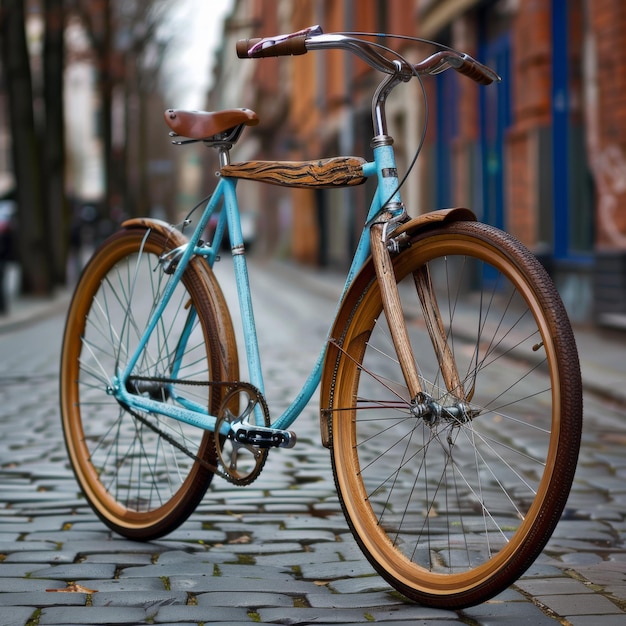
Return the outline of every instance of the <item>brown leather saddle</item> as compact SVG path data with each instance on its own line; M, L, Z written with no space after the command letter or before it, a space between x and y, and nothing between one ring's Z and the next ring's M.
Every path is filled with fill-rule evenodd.
M168 109L164 115L167 125L176 135L194 140L208 140L221 134L243 125L252 126L259 124L259 119L256 113L249 109L242 108L238 109L230 109L213 112Z

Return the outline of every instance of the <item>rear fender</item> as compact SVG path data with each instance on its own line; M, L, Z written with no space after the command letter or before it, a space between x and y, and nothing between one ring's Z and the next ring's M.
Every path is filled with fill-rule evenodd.
M169 223L162 220L150 218L133 218L123 222L121 226L126 229L138 229L138 228L154 230L172 242L172 249L184 244L188 241L182 233Z

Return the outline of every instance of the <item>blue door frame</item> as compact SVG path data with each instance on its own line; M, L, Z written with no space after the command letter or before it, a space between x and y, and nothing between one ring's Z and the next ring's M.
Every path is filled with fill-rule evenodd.
M569 84L568 17L567 0L552 0L552 37L553 41L552 60L552 128L553 156L553 199L554 205L553 252L555 259L563 260L569 257L570 239L570 185L569 176L570 168L569 157L570 153L569 142Z
M510 32L491 40L482 39L479 52L481 60L494 69L502 77L502 82L480 90L480 135L482 162L483 215L482 220L502 229L506 228L504 149L506 132L512 123L511 100L511 87L512 81L510 64L511 54Z
M452 151L454 140L458 135L458 77L455 72L444 72L436 76L437 83L436 120L437 135L436 154L436 207L452 207L454 202L453 191L454 179Z

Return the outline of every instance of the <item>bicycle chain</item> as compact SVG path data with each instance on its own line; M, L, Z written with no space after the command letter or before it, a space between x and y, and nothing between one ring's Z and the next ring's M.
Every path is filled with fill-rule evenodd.
M167 433L163 431L143 416L124 403L120 402L120 405L132 416L179 450L206 469L223 478L230 481L231 477L229 473L221 468L216 464L212 464L196 455ZM226 387L232 389L244 389L254 394L261 401L264 410L267 414L267 405L263 396L255 386L249 383L239 381L235 382L182 380L177 379L141 376L131 376L128 381L154 382L166 384L173 384L194 386L217 387Z

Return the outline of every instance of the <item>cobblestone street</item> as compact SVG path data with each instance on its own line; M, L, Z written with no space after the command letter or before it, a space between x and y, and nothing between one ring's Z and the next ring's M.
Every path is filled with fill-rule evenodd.
M53 312L28 324L0 329L0 625L101 624L362 624L367 623L487 626L491 624L522 625L622 626L626 621L626 430L623 405L617 397L586 392L586 421L577 477L565 514L544 554L518 583L488 603L461 611L434 610L406 602L373 571L348 531L335 491L328 451L320 445L317 395L294 426L299 440L295 449L272 451L260 478L249 487L237 488L217 477L197 510L180 529L158 541L141 543L125 540L107 530L80 495L66 457L58 409L58 364L64 313ZM250 269L270 410L276 416L297 391L314 362L333 313L334 278L306 274L287 265L252 263ZM626 339L579 337L579 350L606 350L607 368L623 349ZM229 300L231 276L219 269Z

